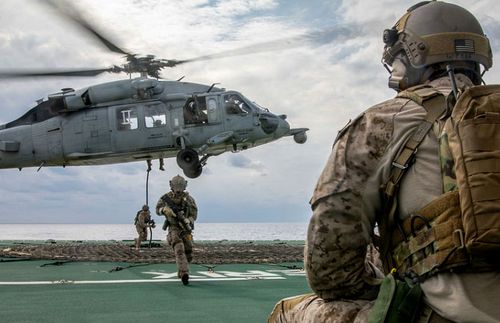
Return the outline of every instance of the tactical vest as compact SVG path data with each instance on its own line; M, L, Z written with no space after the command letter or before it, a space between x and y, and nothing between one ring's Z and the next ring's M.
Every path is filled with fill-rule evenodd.
M450 102L442 93L427 85L420 85L399 93L398 97L411 99L426 109L427 113L425 119L411 136L393 162L389 181L382 187L385 198L386 211L379 225L382 238L381 252L386 272L396 269L400 274L414 273L423 279L440 271L461 270L475 271L488 270L498 270L500 263L498 255L500 251L500 85L471 87L462 93L454 106ZM396 215L399 185L407 169L411 166L418 147L434 124L440 118L446 119L440 138L440 149L441 171L443 178L443 194L401 222Z
M186 214L188 210L187 205L187 194L184 192L179 196L176 198L173 192L166 193L175 205L176 211L181 211L185 213ZM179 224L178 219L175 215L175 217L171 216L167 216L167 222L168 220L170 226L179 227ZM171 208L174 206L170 206Z

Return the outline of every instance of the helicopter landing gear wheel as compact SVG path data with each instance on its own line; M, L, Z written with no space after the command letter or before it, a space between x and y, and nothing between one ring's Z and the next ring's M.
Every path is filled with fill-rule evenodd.
M196 178L200 176L202 172L202 168L201 164L199 164L195 167L188 169L183 169L183 173L189 178L193 178L192 179Z
M182 169L185 175L190 178L196 178L200 176L202 172L202 165L201 165L198 153L194 150L190 148L187 148L180 151L177 155L177 162L178 166Z
M199 160L199 156L197 152L191 148L187 148L182 150L177 154L177 162L178 166L184 170L185 169L194 168L194 166L200 164Z

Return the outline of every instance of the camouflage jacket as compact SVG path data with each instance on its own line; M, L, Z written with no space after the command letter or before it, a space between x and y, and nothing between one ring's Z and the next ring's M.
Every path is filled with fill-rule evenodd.
M159 209L169 205L167 205L163 198L166 195L173 201L176 206L184 212L184 216L189 219L193 224L195 220L196 222L198 211L197 206L193 197L190 196L188 192L184 191L180 195L176 197L172 191L170 191L161 197L158 202L156 206L156 213L161 215ZM178 220L174 217L168 216L167 219L170 226L178 226Z
M313 211L308 230L305 252L305 263L308 281L314 292L324 299L354 298L365 290L370 279L365 266L366 246L370 243L377 221L382 216L383 202L380 187L387 182L395 155L426 115L425 109L409 99L395 98L374 106L364 112L339 133L326 166L321 174L310 203ZM428 279L421 285L428 303L442 314L447 312L453 303L454 316L447 315L449 319L479 321L487 317L500 317L500 311L491 305L491 300L500 297L500 286L495 281L500 281L500 273L472 274L458 274L444 273ZM443 184L439 156L438 136L444 122L439 119L418 148L415 161L403 178L398 195L398 216L403 219L443 193ZM432 86L446 94L451 92L449 79L445 77L431 82ZM470 80L459 73L456 80L460 87L471 86ZM496 287L488 289L488 297L475 292L478 287L486 284Z
M150 212L148 211L144 211L140 210L137 214L135 220L135 224L137 228L146 228L151 219Z

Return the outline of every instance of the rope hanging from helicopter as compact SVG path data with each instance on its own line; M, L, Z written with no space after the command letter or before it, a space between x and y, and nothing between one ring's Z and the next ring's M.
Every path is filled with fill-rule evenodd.
M147 174L146 178L145 193L146 193L145 200L145 206L146 204L149 208L149 201L148 203L149 197L148 199L149 187L149 174L152 169L152 164L150 159L148 159L147 162Z
M148 198L149 188L149 175L152 168L152 164L150 159L148 159L147 162L147 171L146 182L145 191L146 195L145 200L145 206L146 204L149 208L149 201L148 203L149 197ZM153 227L149 226L149 248L151 248L152 240L152 228Z

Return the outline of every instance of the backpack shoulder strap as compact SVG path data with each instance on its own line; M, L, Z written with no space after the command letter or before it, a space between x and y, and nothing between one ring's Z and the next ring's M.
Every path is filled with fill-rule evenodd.
M425 101L435 96L442 95L440 92L433 87L429 85L416 85L418 86L411 87L405 90L398 93L397 96L399 98L404 98L409 99L413 101L422 106L423 106Z
M415 87L399 93L397 97L409 99L424 107L427 112L425 118L405 143L403 148L393 161L392 164L391 174L384 190L385 196L391 196L395 195L395 189L399 184L406 170L412 163L418 147L422 142L428 132L432 129L433 125L446 110L446 99L444 95L432 87L426 86L420 86L415 89Z
M419 145L420 145L437 120L441 117L446 110L446 98L442 93L430 86L426 85L420 85L398 93L397 97L409 99L424 107L427 112L425 117L406 142L401 150L395 157L392 163L390 176L386 184L382 186L382 191L385 199L384 204L384 211L380 220L379 226L380 232L382 238L380 244L381 254L385 269L388 272L393 268L393 261L388 259L391 242L392 233L396 227L396 213L398 204L397 197L400 183L404 175L413 162Z

